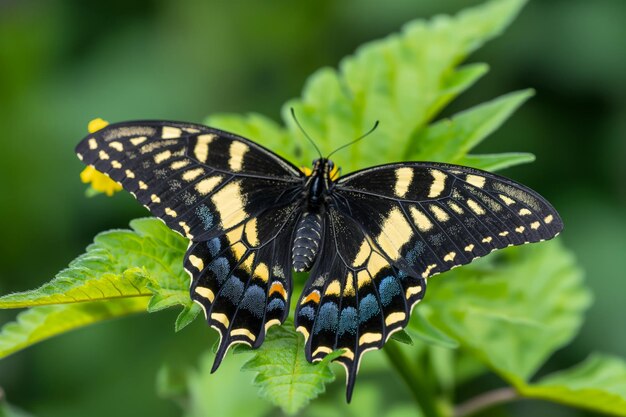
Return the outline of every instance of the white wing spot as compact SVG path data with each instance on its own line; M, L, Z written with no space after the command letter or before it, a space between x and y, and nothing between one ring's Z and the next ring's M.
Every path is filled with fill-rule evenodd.
M182 133L181 129L174 127L168 126L164 126L163 129L162 134L162 138L165 139L175 139L180 137Z
M499 196L507 205L511 205L515 203L515 200L512 199L507 196L503 195L504 194L499 194Z
M446 174L438 170L434 169L430 170L433 180L431 184L428 196L430 198L434 198L439 197L445 188L445 183L447 176Z
M471 199L467 199L467 203L470 209L475 213L479 215L481 215L485 214L485 210L477 203L473 200Z
M466 182L470 184L479 188L483 188L486 180L485 177L480 176L476 175L467 175L466 180Z
M456 255L456 253L454 252L449 252L448 254L443 257L444 261L452 262L454 259Z
M147 137L145 136L140 136L142 137L138 137L130 139L131 144L135 146L137 146L141 144L147 140Z

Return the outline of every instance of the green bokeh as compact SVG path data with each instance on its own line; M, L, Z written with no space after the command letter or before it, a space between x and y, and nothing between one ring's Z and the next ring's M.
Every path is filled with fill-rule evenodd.
M444 0L379 2L368 0L286 2L200 1L181 2L147 1L84 2L79 0L15 1L0 2L0 218L2 229L0 293L31 289L49 280L84 248L98 231L127 225L129 220L147 213L124 192L115 197L86 199L77 175L82 168L72 149L84 134L88 120L99 116L111 121L140 118L159 118L198 121L215 112L259 112L277 119L282 102L298 95L307 76L320 66L333 65L363 42L394 32L409 19L441 12L453 12L476 1ZM513 90L532 87L538 94L478 150L482 151L525 151L537 154L537 162L504 172L535 189L552 201L562 214L566 227L562 239L579 257L596 298L582 332L574 344L556 355L550 366L561 369L582 359L592 349L626 356L626 336L622 321L626 314L626 215L626 56L624 52L626 3L619 0L536 0L530 3L506 34L479 51L470 61L488 62L492 71L446 110L445 115ZM154 380L164 360L193 365L213 337L199 320L177 335L173 334L174 311L123 319L79 331L42 344L0 362L0 383L11 401L35 415L47 416L122 415L177 416L175 403L158 398ZM573 410L530 402L518 406L518 414L584 415ZM331 406L341 388L336 383L319 407ZM406 394L396 380L394 398ZM14 312L1 312L0 323L10 319ZM373 366L381 378L389 376L383 367ZM367 397L367 387L354 401ZM484 380L485 389L494 381Z

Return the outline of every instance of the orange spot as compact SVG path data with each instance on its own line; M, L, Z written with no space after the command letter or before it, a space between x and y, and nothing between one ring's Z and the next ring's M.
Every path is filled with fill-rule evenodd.
M301 304L304 304L310 301L312 301L316 304L318 304L320 301L320 295L318 291L314 290L309 294L302 300Z
M282 283L276 281L272 283L271 288L270 286L269 296L272 296L273 293L277 292L281 295L283 299L287 300L287 294Z
M300 167L300 169L306 176L310 176L312 174L312 170L310 168L306 167Z

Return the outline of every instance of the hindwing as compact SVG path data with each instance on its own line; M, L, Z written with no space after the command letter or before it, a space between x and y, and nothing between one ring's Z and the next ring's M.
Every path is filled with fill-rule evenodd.
M346 213L331 207L325 221L321 252L312 268L309 279L301 295L295 315L295 322L298 331L304 334L306 340L305 353L308 361L318 361L334 350L342 350L341 356L335 359L345 367L347 375L347 397L350 401L361 356L370 349L380 349L393 333L406 326L412 308L424 296L426 280L413 274L408 264L401 259L392 259L375 243L362 226Z
M251 218L238 227L225 234L206 241L193 243L187 253L184 263L185 268L193 278L190 290L192 299L202 307L209 324L220 333L220 342L213 368L216 370L231 344L244 343L255 348L260 346L270 326L283 323L288 314L291 289L291 254L290 250L297 203L280 209L268 210L257 217Z

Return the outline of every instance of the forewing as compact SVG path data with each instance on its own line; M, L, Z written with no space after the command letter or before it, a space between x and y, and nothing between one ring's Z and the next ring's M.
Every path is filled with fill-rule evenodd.
M365 228L366 232L389 257L406 261L418 276L427 277L470 262L499 248L546 240L555 237L562 229L562 222L556 210L540 195L527 187L501 176L463 166L429 163L405 163L376 167L351 174L339 180L334 190L338 207L348 213Z
M291 289L291 243L297 209L297 203L277 210L269 210L259 216L248 219L241 225L227 233L204 242L193 242L185 256L184 266L192 278L190 290L192 299L202 306L208 323L220 333L220 342L213 368L217 369L231 344L244 343L256 348L260 346L269 327L284 322L288 314Z
M345 366L347 377L347 396L350 401L361 357L368 350L381 348L392 333L406 326L411 309L423 296L425 289L425 279L411 275L406 264L389 259L376 245L359 224L345 213L331 207L325 219L323 245L298 303L295 318L297 330L304 334L306 340L305 353L308 361L318 361L334 350L342 350L341 355L336 360Z
M76 149L79 158L112 178L130 192L156 216L165 221L168 226L190 239L197 241L206 240L238 226L249 217L253 217L269 207L287 205L297 191L303 174L291 164L258 144L232 134L196 124L160 121L137 121L113 124L89 135L80 142Z

